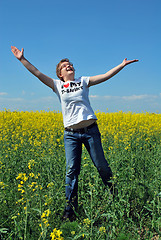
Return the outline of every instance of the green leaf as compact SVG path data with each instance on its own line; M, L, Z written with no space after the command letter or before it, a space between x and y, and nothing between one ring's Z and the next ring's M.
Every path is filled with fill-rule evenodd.
M1 228L0 231L2 233L7 233L8 229L6 228Z

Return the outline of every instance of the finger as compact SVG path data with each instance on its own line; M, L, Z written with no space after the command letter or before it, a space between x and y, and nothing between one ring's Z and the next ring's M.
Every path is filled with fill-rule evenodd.
M16 47L12 46L11 47L12 52L14 52L15 48Z
M11 46L11 49L18 49L14 46Z
M13 46L11 46L11 49L13 53L14 54L18 53L19 50L15 47Z
M11 49L11 50L14 54L16 51L15 49Z
M138 61L137 59L133 59L135 60L131 60L127 61L127 65Z
M135 60L131 60L131 62L136 62L140 60L137 59L133 59Z

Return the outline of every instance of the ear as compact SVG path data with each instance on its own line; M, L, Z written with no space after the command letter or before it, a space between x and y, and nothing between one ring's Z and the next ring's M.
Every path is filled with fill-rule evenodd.
M63 75L60 73L58 76L59 79L62 80L63 80Z
M60 72L59 77L62 78L63 78L63 76Z

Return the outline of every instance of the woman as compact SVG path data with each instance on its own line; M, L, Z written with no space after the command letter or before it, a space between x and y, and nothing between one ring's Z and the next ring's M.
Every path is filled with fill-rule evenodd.
M63 116L63 120L65 129L64 134L64 139L66 158L66 196L67 202L64 213L64 219L72 220L78 205L78 176L80 172L82 147L82 144L84 144L89 154L101 177L104 184L110 188L111 193L113 193L113 189L111 181L112 173L108 163L105 158L102 146L100 133L96 121L98 121L90 104L88 96L89 92L89 87L106 81L115 75L127 65L138 61L137 59L133 60L128 60L125 58L122 63L104 74L88 77L81 77L75 80L75 70L72 63L66 58L61 60L57 65L56 72L59 80L55 80L43 74L24 57L24 49L20 50L12 46L11 48L14 55L27 69L41 81L53 90L57 95L61 103Z

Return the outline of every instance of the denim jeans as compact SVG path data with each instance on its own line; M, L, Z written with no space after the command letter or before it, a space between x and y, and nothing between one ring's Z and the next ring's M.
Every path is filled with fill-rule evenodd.
M112 176L112 172L110 167L108 163L105 158L101 142L101 136L97 125L94 125L84 133L72 132L71 132L67 130L64 131L64 139L66 158L66 192L66 196L67 204L65 210L65 211L70 212L74 211L73 210L73 209L77 210L78 202L78 176L80 172L81 163L82 145L83 143L89 153L91 158L101 177L104 184L109 186L110 188L112 184L109 181Z

